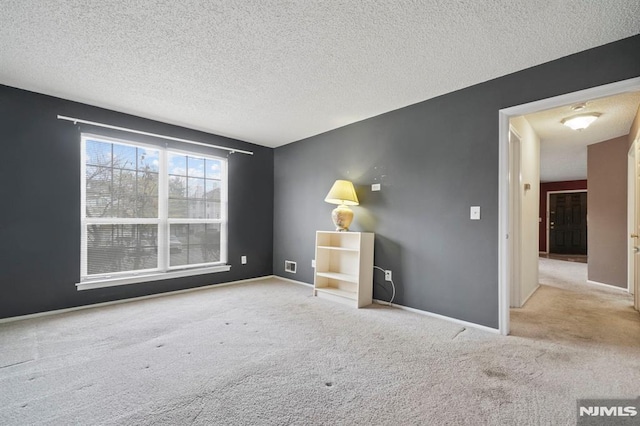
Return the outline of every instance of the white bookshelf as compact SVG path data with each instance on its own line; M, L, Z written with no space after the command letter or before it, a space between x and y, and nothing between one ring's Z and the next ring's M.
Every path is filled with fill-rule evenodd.
M320 297L347 304L358 308L372 304L374 233L352 232L317 231L316 236L315 256L316 264L314 279L314 295Z

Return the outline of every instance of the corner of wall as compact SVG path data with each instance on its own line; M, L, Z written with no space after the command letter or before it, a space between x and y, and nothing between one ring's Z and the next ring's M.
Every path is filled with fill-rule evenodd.
M521 286L520 293L521 297L520 304L533 292L538 285L539 226L540 180L540 139L533 128L523 115L511 119L511 124L520 137L520 148L521 158L520 162L521 186L521 216L520 220L521 228L521 257L520 278Z
M628 147L630 148L634 141L638 138L640 138L640 106L639 106L634 119L630 128L630 130L628 138Z

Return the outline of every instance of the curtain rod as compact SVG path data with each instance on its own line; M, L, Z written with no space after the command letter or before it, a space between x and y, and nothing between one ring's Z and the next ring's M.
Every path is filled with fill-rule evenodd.
M71 117L59 115L56 117L61 120L71 121L75 123L81 123L105 128L128 132L141 135L149 136L180 142L225 150L231 153L240 153L249 155L253 155L253 151L248 151L204 143L185 139L168 136L152 133L126 128L102 123L89 121Z

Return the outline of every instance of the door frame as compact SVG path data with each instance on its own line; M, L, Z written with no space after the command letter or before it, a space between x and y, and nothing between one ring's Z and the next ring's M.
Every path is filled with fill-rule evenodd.
M627 92L640 90L640 77L634 78L579 91L498 110L499 139L498 176L498 195L499 199L498 226L498 321L500 334L508 335L510 330L510 289L513 284L511 272L514 262L520 262L520 253L513 254L510 249L511 245L509 240L510 226L513 220L510 210L512 188L509 181L510 162L509 143L509 118L553 108L591 100L597 98L611 96Z
M636 184L635 173L635 163L636 141L634 141L631 146L628 152L627 173L627 234L629 238L627 241L627 277L628 291L632 293L635 286L635 264L633 260L633 256L631 246L630 235L635 233L636 226L634 218L635 208L635 188Z
M631 234L638 234L638 223L639 219L637 216L640 201L637 175L639 171L638 164L639 158L640 137L633 141L628 152L627 175L628 179L627 196L627 234L629 237L627 249L628 254L627 275L627 289L634 297L634 308L640 311L640 280L637 279L639 272L636 267L636 258L637 254L634 253L633 248L639 242L631 240Z
M546 253L550 255L550 221L549 223L550 217L550 194L567 193L582 193L580 192L588 193L588 189L581 189L579 190L566 190L548 191L546 199L547 202L545 215L546 213ZM588 235L587 240L588 242ZM587 207L588 210L588 204Z
M510 224L510 234L514 236L509 240L509 248L512 258L516 259L520 258L522 250L521 239L521 217L522 201L519 189L522 183L521 166L521 135L510 125L509 134L509 149L510 161L509 178L512 183L510 197L510 217L512 217ZM514 262L510 270L511 277L511 281L514 285L510 289L510 307L521 307L521 285L515 285L520 277L521 271L521 266L519 262ZM512 133L516 139L511 139ZM518 232L514 232L517 228Z

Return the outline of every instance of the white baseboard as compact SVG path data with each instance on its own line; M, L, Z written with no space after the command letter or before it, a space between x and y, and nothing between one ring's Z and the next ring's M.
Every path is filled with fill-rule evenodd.
M493 328L473 323L442 315L401 305L393 303L391 306L404 310L423 315L444 320L446 321L455 323L463 326L468 327L479 329L485 331L496 334L500 334L500 330ZM373 299L374 303L389 306L389 302Z
M220 287L245 283L264 280L275 277L272 275L268 276L265 276L241 280L204 286L185 289L137 297L122 299L111 301L73 307L24 315L0 319L0 324L5 323L41 317L59 314L100 307L149 299L197 291Z
M613 289L623 291L628 293L628 288L621 287L595 281L589 280L587 280L587 283L593 285L605 287L611 289Z
M413 308L407 307L403 305L395 304L389 304L389 302L376 299L373 299L373 302L378 304L395 307L401 309L420 314L436 318L455 323L460 325L474 328L490 332L498 335L500 330L489 327L453 318ZM275 278L301 285L309 287L313 287L314 285L275 275L274 276Z
M373 302L378 304L395 307L401 309L420 314L441 319L461 325L479 329L493 333L499 334L499 330L481 325L433 313L397 304L389 304L389 302L376 299L373 299ZM276 275L272 277L307 287L313 287L313 285L307 283L286 278Z
M306 283L304 282L291 279L276 275L272 275L271 277L275 278L292 283L309 287L313 287L313 284Z

